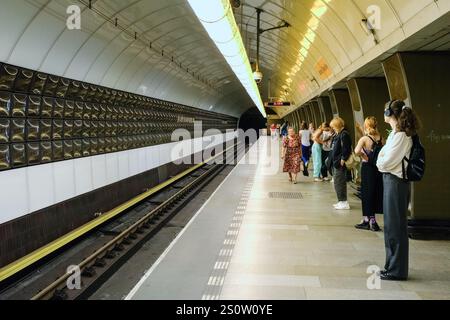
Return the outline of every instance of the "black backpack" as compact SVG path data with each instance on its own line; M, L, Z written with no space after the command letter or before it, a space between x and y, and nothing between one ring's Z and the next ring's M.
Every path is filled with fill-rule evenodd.
M425 172L425 150L422 144L421 144L419 136L416 135L412 137L413 143L409 159L405 157L402 162L403 179L408 181L415 182L421 181L423 179ZM407 165L405 169L405 161Z
M373 149L372 153L368 156L368 163L374 166L376 166L376 165L380 151L382 150L383 146L380 139L379 143L378 141L377 143L372 137L368 136L373 142Z

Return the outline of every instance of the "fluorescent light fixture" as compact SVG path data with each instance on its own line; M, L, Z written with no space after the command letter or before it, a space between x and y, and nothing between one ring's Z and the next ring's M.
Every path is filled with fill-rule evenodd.
M250 64L241 36L232 11L231 5L229 0L188 0L188 2L205 29L209 36L213 41L241 83L250 97L265 118L267 117L260 94L258 87L253 77L253 73Z

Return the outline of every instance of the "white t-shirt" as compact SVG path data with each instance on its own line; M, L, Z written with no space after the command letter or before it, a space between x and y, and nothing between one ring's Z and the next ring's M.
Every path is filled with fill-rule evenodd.
M300 131L301 137L301 142L303 146L307 146L307 147L311 145L311 141L310 143L311 137L311 132L308 130L302 130Z
M332 144L332 133L328 131L324 131L321 138L322 140L323 141L328 140L322 145L322 149L327 152L332 150L331 146Z
M393 131L389 136L387 140L386 144L381 150L379 154L377 162L377 166L380 172L385 173L390 173L400 178L403 178L402 162L405 157L409 158L412 146L413 145L412 138L407 136L405 132L397 132ZM407 165L405 162L405 166Z

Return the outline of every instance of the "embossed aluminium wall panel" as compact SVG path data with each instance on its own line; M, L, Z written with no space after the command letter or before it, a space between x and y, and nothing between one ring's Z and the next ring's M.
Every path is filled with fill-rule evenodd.
M83 194L166 164L181 158L181 156L171 157L171 151L183 141L166 144L102 155L46 164L37 166L27 167L6 171L0 173L0 224ZM226 141L234 139L235 133L223 134ZM206 142L210 137L196 138L197 141L203 141L202 149L206 147Z

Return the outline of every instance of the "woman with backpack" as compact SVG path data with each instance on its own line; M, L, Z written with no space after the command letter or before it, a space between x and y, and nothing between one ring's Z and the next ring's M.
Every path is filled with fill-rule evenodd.
M411 151L413 147L413 138L418 142L417 133L420 126L420 122L415 113L411 108L407 107L403 101L399 100L395 100L386 104L385 109L385 122L391 126L392 131L387 140L386 144L379 153L377 164L379 171L383 173L383 180L384 194L383 198L384 230L386 257L385 270L381 271L380 276L382 280L407 280L408 274L409 246L408 239L407 222L408 208L410 200L410 183L405 173L406 159L411 160Z
M355 225L355 228L365 230L370 230L377 232L381 230L376 221L376 213L382 213L383 193L383 183L381 174L376 166L376 162L380 151L383 146L382 138L377 128L377 121L375 117L368 117L364 123L364 135L359 141L355 149L354 153L362 158L361 173L361 187L362 209L363 219L360 224Z

